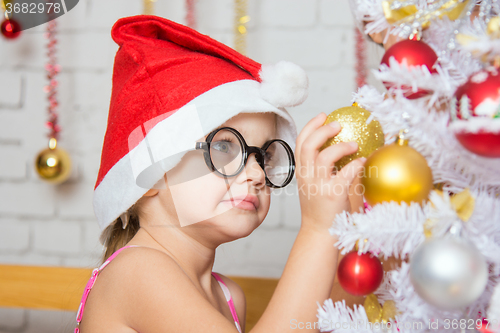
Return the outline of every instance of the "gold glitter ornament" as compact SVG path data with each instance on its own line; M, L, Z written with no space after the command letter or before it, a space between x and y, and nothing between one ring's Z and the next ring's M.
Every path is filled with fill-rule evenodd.
M381 125L377 120L373 119L367 124L367 121L371 114L369 111L357 106L355 102L354 106L344 107L336 110L329 114L325 120L324 125L334 121L338 121L342 128L338 135L332 138L328 139L320 149L320 151L331 145L337 144L341 142L349 142L356 141L358 144L358 151L352 155L345 156L335 163L336 170L339 170L353 160L362 157L368 157L371 153L384 145L385 140Z
M37 156L35 162L36 171L43 180L55 184L62 183L69 178L71 169L71 160L67 152L62 149L56 147L56 140L52 138L49 144L49 148L42 150Z

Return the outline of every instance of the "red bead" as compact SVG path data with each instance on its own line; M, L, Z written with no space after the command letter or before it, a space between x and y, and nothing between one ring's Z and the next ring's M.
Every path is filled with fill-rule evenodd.
M439 58L432 48L422 41L410 40L403 40L391 46L386 52L380 63L389 66L389 58L394 57L397 62L401 64L405 59L409 68L416 66L426 66L431 73L437 73L436 69L433 67ZM414 99L422 97L430 93L428 90L419 89L415 92L411 91L411 87L405 86L400 87L407 92L404 94L407 99ZM387 89L390 89L394 85L390 82L383 82Z
M343 289L352 295L361 296L369 294L375 291L381 284L383 277L383 268L379 259L370 253L358 255L357 252L351 252L344 257L339 264L338 269L338 279Z
M500 157L500 133L489 133L485 132L473 133L464 132L462 133L455 133L456 137L463 147L472 152L478 155L492 158L496 158Z
M476 330L482 333L493 333L493 331L487 328L492 328L493 324L486 319L487 318L482 318L481 321L481 325L478 329L477 326L478 326L477 323L476 325L477 319L475 323L476 327Z
M20 34L21 32L21 28L20 24L16 21L12 19L8 19L10 20L4 20L1 25L1 31L4 37L5 37L9 39L13 39L17 38Z

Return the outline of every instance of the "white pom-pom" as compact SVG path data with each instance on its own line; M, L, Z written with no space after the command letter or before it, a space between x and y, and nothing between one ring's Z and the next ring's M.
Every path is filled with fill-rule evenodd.
M295 64L287 61L281 61L273 65L263 65L260 72L261 84L260 92L262 98L277 107L286 107L299 105L307 98L308 92L308 78L306 73L302 68Z

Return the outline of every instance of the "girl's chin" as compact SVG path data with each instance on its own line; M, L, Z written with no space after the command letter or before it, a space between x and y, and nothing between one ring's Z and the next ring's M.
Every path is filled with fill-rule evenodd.
M232 240L235 240L247 237L255 231L260 225L259 221L245 221L245 219L232 219L227 226L226 232L231 235ZM235 224L239 221L240 223L237 227Z

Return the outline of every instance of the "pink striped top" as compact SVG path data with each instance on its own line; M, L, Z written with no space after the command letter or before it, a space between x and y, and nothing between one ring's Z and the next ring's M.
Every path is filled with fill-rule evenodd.
M130 247L140 247L136 245L129 245L121 248L116 251L98 268L94 269L90 278L84 290L79 308L76 315L77 326L74 331L74 333L80 333L79 327L78 327L82 319L83 314L86 301L89 294L96 280L99 273L103 269L124 249ZM238 318L230 292L227 286L216 272L212 272L212 275L215 277L222 289L227 302L229 306L230 310L239 333L242 333Z

